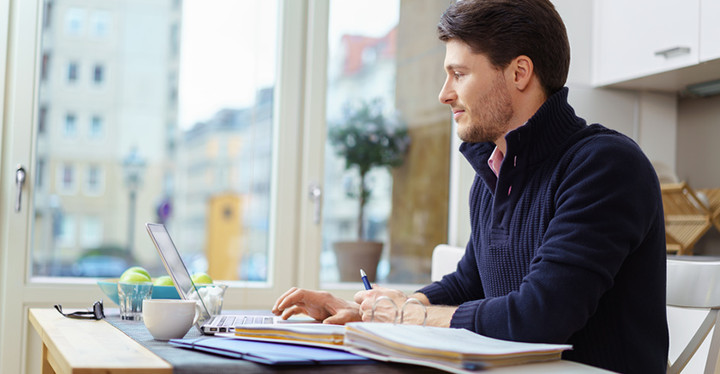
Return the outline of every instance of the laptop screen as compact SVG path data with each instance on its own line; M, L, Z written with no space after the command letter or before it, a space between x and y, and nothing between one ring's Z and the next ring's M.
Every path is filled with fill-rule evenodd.
M147 230L151 238L159 253L165 268L172 279L179 294L182 299L190 299L193 294L192 298L199 299L202 306L202 314L198 319L198 327L211 317L201 298L197 297L197 289L192 281L189 273L178 251L164 225L152 223L146 223Z

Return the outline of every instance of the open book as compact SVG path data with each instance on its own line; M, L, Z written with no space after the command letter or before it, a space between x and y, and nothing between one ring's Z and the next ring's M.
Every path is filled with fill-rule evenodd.
M407 363L433 367L447 371L462 372L500 366L514 365L540 361L558 360L564 350L571 349L570 345L547 344L515 342L490 338L462 329L386 323L348 323L345 329L345 345L350 352L380 360Z

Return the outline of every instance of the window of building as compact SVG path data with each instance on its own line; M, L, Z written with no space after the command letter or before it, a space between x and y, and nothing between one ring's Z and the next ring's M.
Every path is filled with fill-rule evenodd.
M60 193L65 194L74 194L76 186L75 183L75 171L73 165L65 163L59 167L58 176L58 189Z
M37 163L37 169L35 174L36 176L35 187L39 189L43 189L44 188L45 180L46 166L46 162L44 158L38 158Z
M57 245L61 248L66 248L75 246L76 242L76 226L75 217L69 214L65 214L60 217L61 220L59 226L60 228L57 239Z
M102 38L106 37L109 33L110 29L111 17L111 13L107 11L93 11L90 16L90 29L91 35L98 38Z
M76 115L72 113L68 113L65 117L63 132L63 135L67 138L75 138L77 134L77 122Z
M89 137L92 139L102 139L104 136L104 122L102 117L98 115L91 116L91 119L89 133Z
M40 71L41 77L41 81L45 82L48 78L49 66L50 60L50 56L49 52L44 52L43 54L41 66L41 73Z
M67 78L68 82L73 83L77 81L78 77L78 63L76 62L70 62L69 64L68 62L67 73Z
M98 64L94 66L93 71L93 79L94 83L99 84L103 83L104 79L104 66L100 64Z
M47 129L47 117L48 109L46 105L41 105L38 111L38 133L39 135L43 135L46 133Z
M103 175L102 170L99 166L95 165L91 165L87 168L86 187L86 193L89 195L97 195L101 193L103 189Z
M43 27L48 29L51 25L52 18L53 12L52 13L53 7L53 2L51 1L45 1L44 7L45 7L43 14Z
M65 31L66 35L71 36L79 36L85 33L85 26L86 10L81 8L67 8L65 15Z
M83 218L80 234L80 245L85 248L95 248L100 246L103 241L103 224L101 218L97 216L87 216Z

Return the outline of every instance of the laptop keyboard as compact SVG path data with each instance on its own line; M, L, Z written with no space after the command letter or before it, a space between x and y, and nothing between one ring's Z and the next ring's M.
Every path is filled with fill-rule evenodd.
M248 315L242 315L238 316L228 315L215 316L208 324L210 332L233 332L236 325L259 324L272 324L274 320L272 316Z

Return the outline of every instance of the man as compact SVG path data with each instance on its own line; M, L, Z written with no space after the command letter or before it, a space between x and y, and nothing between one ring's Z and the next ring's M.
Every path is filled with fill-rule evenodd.
M568 90L564 87L569 65L569 48L564 23L548 0L464 0L451 5L438 24L439 37L446 45L445 68L448 76L439 96L441 102L450 105L463 143L460 149L477 173L470 193L471 237L455 272L411 295L427 305L428 324L464 328L487 336L517 341L573 344L573 350L564 353L563 358L626 373L665 373L667 362L668 337L665 308L665 242L662 204L657 177L650 163L633 140L599 125L588 126L567 103ZM372 305L380 295L390 296L399 306L408 298L401 292L377 287L356 294L354 303L339 299L327 293L293 288L278 299L273 311L285 317L302 312L331 324L370 319ZM392 320L394 312L379 306L374 319ZM411 323L421 323L421 311L405 312Z

